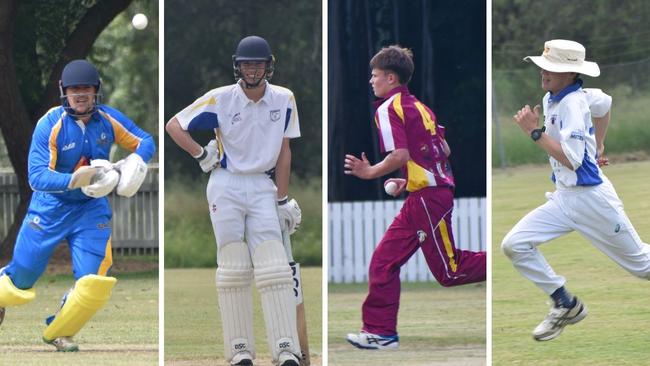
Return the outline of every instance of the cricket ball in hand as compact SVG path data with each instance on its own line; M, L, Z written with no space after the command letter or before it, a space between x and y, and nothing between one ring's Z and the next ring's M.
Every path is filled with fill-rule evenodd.
M148 19L147 19L146 15L145 15L141 13L137 13L132 19L132 23L133 27L139 30L141 30L147 27L148 23Z
M384 185L385 192L389 195L394 195L397 190L398 187L396 183L392 181L391 181Z

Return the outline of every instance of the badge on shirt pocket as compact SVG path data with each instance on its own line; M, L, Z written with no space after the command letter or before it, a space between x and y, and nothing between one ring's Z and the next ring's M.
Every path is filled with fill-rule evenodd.
M278 109L276 110L271 110L270 113L270 118L272 122L277 122L280 118L280 110Z

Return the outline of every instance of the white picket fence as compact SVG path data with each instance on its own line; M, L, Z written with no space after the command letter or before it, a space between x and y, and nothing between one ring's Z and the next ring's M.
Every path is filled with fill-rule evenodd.
M383 235L403 204L403 200L389 200L385 201L355 202L341 202L329 203L328 207L329 215L329 262L328 281L335 283L362 283L368 281L368 266L373 252ZM456 246L461 249L476 251L486 251L486 207L485 198L461 198L454 200L454 209L452 217L452 230ZM419 249L403 267L400 275L402 281L411 282L436 281L430 272L421 250Z

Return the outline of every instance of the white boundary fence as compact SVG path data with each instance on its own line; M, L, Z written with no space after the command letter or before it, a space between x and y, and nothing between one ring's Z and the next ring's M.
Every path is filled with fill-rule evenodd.
M328 281L335 283L362 283L368 281L367 275L369 263L373 252L378 243L403 204L403 200L388 200L386 201L349 202L341 202L329 203L328 207L329 213L329 262ZM456 246L461 249L476 251L486 251L486 207L485 198L461 198L454 200L454 209L452 217L452 230ZM420 249L413 256L402 268L400 276L402 281L411 282L435 281L429 269Z
M113 211L112 226L112 246L116 254L150 254L158 252L158 204L159 172L157 164L149 164L149 171L143 184L135 196L128 198L117 196L114 191L108 198ZM0 237L4 238L14 218L14 213L19 201L19 196L16 176L11 172L0 172Z

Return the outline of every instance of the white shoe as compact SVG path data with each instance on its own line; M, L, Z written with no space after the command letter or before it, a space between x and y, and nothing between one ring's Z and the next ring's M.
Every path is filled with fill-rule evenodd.
M286 352L281 352L278 357L278 365L281 366L299 366L300 362L297 356L289 352L284 351Z
M580 300L576 298L576 304L571 308L558 308L553 306L544 320L534 329L533 334L534 339L538 341L544 341L551 340L560 335L563 329L567 325L577 323L586 317L588 313L588 309Z
M382 336L369 333L363 331L358 334L347 334L346 340L354 346L361 349L395 350L399 347L399 339L398 335L388 336Z
M5 315L5 309L4 307L0 307L0 325L1 325L4 319Z
M60 337L50 341L43 339L45 343L51 344L56 348L58 352L77 352L79 349L77 344L73 341L72 337Z
M253 366L252 357L252 355L247 351L242 351L234 355L231 361L231 365L236 366Z

